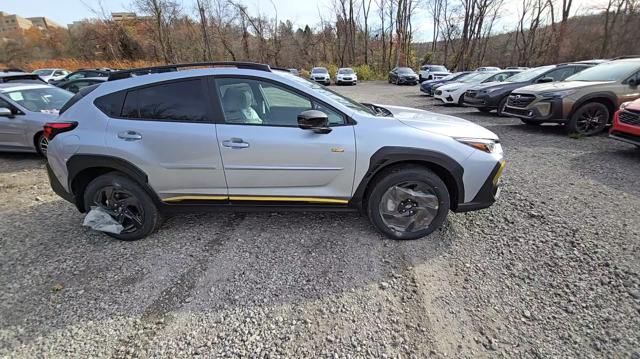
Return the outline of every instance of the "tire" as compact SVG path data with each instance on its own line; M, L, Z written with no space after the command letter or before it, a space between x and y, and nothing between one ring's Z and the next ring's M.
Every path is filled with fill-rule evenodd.
M503 99L501 99L498 105L497 110L497 115L501 117L506 117L503 113L504 109L505 109L508 98L508 97L505 96Z
M420 83L424 80L423 79L422 75L419 75L419 81Z
M460 106L464 106L464 94L461 94L457 103L459 107Z
M565 125L565 128L570 135L589 136L595 135L603 131L609 122L610 116L609 109L604 104L597 102L591 102L583 105L576 110Z
M388 77L388 83L391 84L392 84L392 82L391 77Z
M38 154L46 158L47 156L48 144L48 140L44 137L44 133L42 132L38 132L35 137L34 142L35 147Z
M126 228L120 234L106 233L110 236L117 239L125 241L134 241L144 238L154 232L159 226L161 222L160 214L152 199L144 189L137 183L124 175L117 172L111 172L96 178L89 183L84 192L83 196L85 208L88 212L92 206L99 206L115 214L111 216ZM113 201L108 205L109 192L117 200L122 201L126 199L129 202L123 206L121 201L117 207ZM124 208L124 210L119 211L116 207Z
M478 107L480 108L476 108L481 112L485 113L489 113L493 110L491 108L483 107Z
M450 197L446 185L437 175L428 169L420 166L409 165L397 167L384 172L377 176L366 199L366 211L371 222L379 231L390 238L400 240L411 240L420 238L428 235L441 226L447 217L450 206ZM403 230L394 224L406 218L414 217L414 222L410 222ZM417 224L421 227L416 228L416 219L420 220L420 213L426 216L422 220L427 221L431 219L429 223ZM413 193L422 192L425 196L419 197L409 195L406 189L410 189ZM383 207L385 203L389 206L396 206L392 209ZM414 208L425 208L423 212ZM394 196L398 203L392 203ZM383 215L382 211L389 211ZM405 215L409 210L410 214Z
M542 125L542 122L532 121L533 120L523 119L522 118L520 119L524 124L532 126L538 126Z

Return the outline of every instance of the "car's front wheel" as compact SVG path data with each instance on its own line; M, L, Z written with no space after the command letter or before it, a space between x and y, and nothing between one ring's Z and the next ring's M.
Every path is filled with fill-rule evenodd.
M604 104L597 102L592 102L583 105L575 111L565 126L569 134L587 136L595 135L603 131L609 122L610 114L609 109Z
M450 206L450 197L446 185L436 174L424 167L412 165L408 165L395 168L378 176L373 185L366 202L366 211L371 221L378 230L392 239L405 240L417 239L428 235L440 227L447 217Z
M503 113L505 109L508 99L508 97L504 97L499 103L497 108L497 112L498 116L502 117L506 117Z
M132 241L141 239L149 235L156 230L160 223L160 214L152 199L140 185L126 176L116 172L111 172L96 178L88 184L84 192L84 204L87 211L94 207L100 207L108 213L117 222L123 227L121 233L106 233L114 238L126 241Z

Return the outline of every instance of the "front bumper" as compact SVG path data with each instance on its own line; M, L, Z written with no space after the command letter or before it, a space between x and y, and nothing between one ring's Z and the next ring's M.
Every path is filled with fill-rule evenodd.
M443 103L448 104L456 103L455 99L453 97L453 93L449 92L440 91L439 95L437 91L435 95L434 96L435 98L441 100Z
M467 212L487 208L494 204L499 197L501 190L501 185L500 180L506 165L506 161L503 159L497 163L492 171L485 181L476 195L471 202L463 203L459 203L454 211L457 212Z
M336 83L341 84L346 83L350 84L357 83L357 79L352 79L354 78L348 79L346 79L340 78L336 80Z
M625 123L620 120L620 111L617 111L614 115L613 125L610 131L609 137L620 141L640 146L640 125L631 124L637 120L630 121L626 121L631 123ZM640 117L640 116L635 118L640 118Z
M543 122L565 122L566 120L563 109L563 102L561 98L555 98L553 99L535 100L530 104L523 108L506 105L502 114L532 121Z
M498 96L493 97L488 94L478 94L474 97L468 97L465 92L464 104L474 107L483 108L489 108L493 109L497 108L499 103L502 99L502 97Z
M326 84L324 85L330 84L330 79L328 78L311 78L311 82L312 81L319 83Z
M418 83L419 82L418 78L410 78L398 77L398 84L410 84L414 85Z
M67 192L55 175L49 164L47 162L46 167L47 173L52 190L59 196L71 203L77 206L76 200L75 196L71 193Z

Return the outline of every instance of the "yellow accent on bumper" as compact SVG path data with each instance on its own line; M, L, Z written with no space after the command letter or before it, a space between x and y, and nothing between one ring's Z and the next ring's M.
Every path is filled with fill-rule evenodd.
M307 197L285 197L263 196L226 196L196 195L187 195L183 196L176 196L163 199L164 202L178 202L188 200L220 200L243 201L264 201L287 202L300 202L317 203L340 204L348 204L349 201L344 199L325 198Z
M500 166L493 179L493 185L496 186L506 166L506 161L504 160L502 160L500 164Z

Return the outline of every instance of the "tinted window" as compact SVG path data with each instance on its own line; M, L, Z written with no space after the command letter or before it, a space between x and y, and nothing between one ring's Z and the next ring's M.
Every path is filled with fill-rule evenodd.
M620 81L625 79L640 68L640 63L636 61L614 61L612 62L604 63L587 69L578 73L578 74L572 76L567 80L574 81Z
M137 90L129 91L126 97L122 112L122 117L135 118L163 121L207 122L207 100L200 79L192 80L161 84L143 88Z
M301 112L312 109L316 109L324 112L328 115L330 124L336 125L344 124L345 120L341 114L318 103L313 102L310 98L281 86L276 85L270 82L246 79L225 78L216 80L217 85L225 118L225 122L237 124L266 125L298 127L297 117Z
M574 67L561 67L559 68L554 70L545 75L544 77L548 77L553 78L554 81L561 81L572 75L574 72Z
M103 96L96 99L94 103L101 111L110 117L119 117L123 106L123 102L125 98L126 93L127 92L123 91L118 92ZM80 90L80 93L83 93L86 88ZM93 89L97 88L96 85Z

